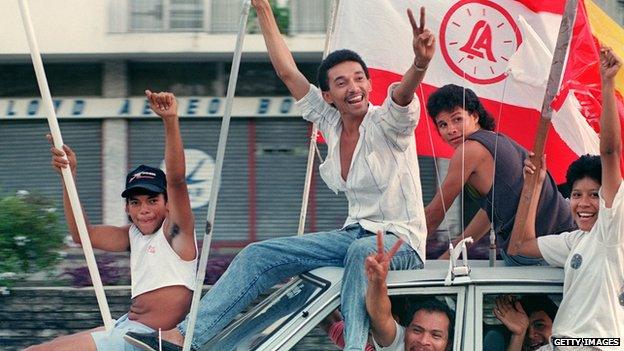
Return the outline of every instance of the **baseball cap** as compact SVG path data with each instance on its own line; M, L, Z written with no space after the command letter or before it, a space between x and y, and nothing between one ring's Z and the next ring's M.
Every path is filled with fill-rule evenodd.
M166 192L167 185L166 184L166 177L164 172L160 169L144 165L141 165L136 168L127 174L125 190L121 194L122 197L126 198L132 190L139 189L144 189L156 193L162 193Z

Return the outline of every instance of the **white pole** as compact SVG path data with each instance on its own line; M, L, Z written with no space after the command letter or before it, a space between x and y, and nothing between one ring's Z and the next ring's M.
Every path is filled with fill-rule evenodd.
M231 70L229 80L224 115L221 126L215 169L212 181L207 220L198 270L196 277L195 288L192 301L191 309L188 316L188 322L183 351L190 351L203 284L205 276L211 241L217 204L218 195L220 187L222 168L227 140L235 92L242 53L242 49L250 7L250 0L246 0L243 4Z
M304 184L304 188L302 197L302 201L298 231L298 235L302 235L305 230L305 226L312 176L314 161L314 154L317 149L317 145L316 141L319 130L315 122L312 128L309 151L307 162L306 174ZM338 7L341 0L333 0L332 4L332 8L329 25L326 34L326 38L323 59L329 54L331 40L331 36L333 33L335 24L337 17Z
M62 175L65 186L68 193L71 207L75 219L87 264L88 268L94 287L98 304L104 323L106 330L110 330L113 324L103 287L95 259L86 225L75 184L70 168L67 167L62 170ZM54 144L56 148L62 149L63 143L61 134L48 85L41 57L35 37L28 7L25 0L19 0L19 4L22 18L27 38L39 88L42 98Z

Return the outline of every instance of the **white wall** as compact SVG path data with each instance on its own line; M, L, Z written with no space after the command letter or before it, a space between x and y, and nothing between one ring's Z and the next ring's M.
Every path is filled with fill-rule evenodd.
M167 56L188 58L216 55L224 55L233 51L235 44L235 35L229 34L214 35L202 32L194 33L109 33L108 0L27 0L40 49L43 54L48 54L50 58L63 58L69 56L78 55L95 58L110 57L130 57L135 56L145 58ZM18 5L18 0L1 0L0 5L0 12L2 19L0 26L0 60L26 59L29 52ZM287 38L288 45L294 53L315 54L322 52L324 45L324 35L308 35ZM244 53L266 53L262 37L256 34L247 36L245 40Z

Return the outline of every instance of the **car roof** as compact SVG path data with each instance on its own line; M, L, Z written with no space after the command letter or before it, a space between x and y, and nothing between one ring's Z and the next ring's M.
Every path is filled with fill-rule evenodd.
M509 267L502 261L496 261L494 268L489 266L489 260L470 260L468 264L471 269L469 276L461 276L454 279L452 285L477 284L563 284L564 276L563 269L549 266L527 266ZM414 270L390 271L388 275L387 281L388 287L408 285L443 285L448 272L449 260L432 260L426 262L424 269ZM333 284L341 282L342 278L343 268L337 267L323 267L307 273L313 276L330 281Z

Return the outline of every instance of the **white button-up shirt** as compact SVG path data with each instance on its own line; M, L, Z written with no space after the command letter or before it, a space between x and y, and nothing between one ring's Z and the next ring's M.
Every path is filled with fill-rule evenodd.
M323 100L320 90L312 84L308 93L297 104L301 111L304 119L317 124L328 145L328 156L319 168L320 175L331 190L345 192L349 207L345 226L358 222L364 229L373 232L380 230L394 233L407 242L425 262L426 226L414 132L420 115L420 105L416 96L408 106L400 106L392 101L391 94L395 85L390 86L387 98L381 106L370 106L359 128L359 139L354 152L346 182L341 178L340 141L342 126L340 114L337 110Z

